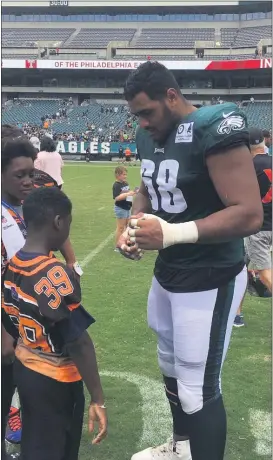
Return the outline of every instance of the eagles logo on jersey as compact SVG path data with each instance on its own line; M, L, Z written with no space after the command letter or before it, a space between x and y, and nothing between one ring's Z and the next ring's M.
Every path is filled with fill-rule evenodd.
M243 117L239 115L235 115L227 114L223 113L224 120L222 121L218 127L217 132L220 134L229 134L233 131L237 131L242 130L245 128L245 121Z

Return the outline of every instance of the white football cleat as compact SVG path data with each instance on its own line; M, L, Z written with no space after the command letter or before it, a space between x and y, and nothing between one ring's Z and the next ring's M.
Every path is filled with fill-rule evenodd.
M147 449L133 455L131 460L192 460L189 441L179 441L174 443L172 439L170 441L163 445Z

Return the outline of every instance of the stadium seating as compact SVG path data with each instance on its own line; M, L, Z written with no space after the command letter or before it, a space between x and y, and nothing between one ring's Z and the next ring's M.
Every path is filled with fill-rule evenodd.
M20 99L20 103L16 103L11 106L6 108L2 115L2 122L3 124L7 123L16 124L17 122L22 124L27 122L34 125L41 126L41 117L48 115L56 114L60 106L60 101L54 99L50 100L28 100Z
M68 133L83 133L87 131L89 125L95 124L95 129L94 134L98 135L98 127L103 128L103 135L108 136L120 129L124 129L128 114L127 109L122 109L122 105L114 103L98 103L89 101L88 105L67 108L67 118L52 122L52 131L57 134ZM33 125L41 126L41 116L49 115L50 117L57 112L62 105L63 100L21 100L21 104L15 104L3 111L2 118L2 123L10 123L14 124L18 122L23 124L27 122ZM241 108L246 112L250 126L256 126L262 128L271 129L272 125L272 105L271 101L259 101L254 103L245 102ZM101 106L113 109L118 106L118 112L101 112ZM132 134L133 130L127 128L125 132Z
M121 109L118 104L118 113L101 113L101 105L95 103L87 106L79 106L74 108L69 114L67 120L63 120L59 122L55 122L53 126L53 131L56 133L70 132L79 133L86 132L88 123L90 125L95 124L95 133L97 134L99 127L103 128L103 134L109 135L116 130L124 128L127 117L127 110L121 113ZM117 104L107 104L106 106L113 109ZM88 109L87 115L85 118L83 115ZM115 128L110 130L111 122L113 122L112 126ZM105 124L110 124L106 129Z
M272 102L268 101L260 102L261 101L253 103L249 102L241 108L246 112L246 114L249 122L249 126L253 126L258 127L262 129L272 129Z
M62 118L58 121L54 120L51 126L53 133L61 134L64 133L75 133L79 134L84 133L88 130L88 125L95 125L94 134L99 135L98 128L103 128L103 135L106 136L112 135L121 129L125 129L125 125L128 115L128 111L120 104L111 103L101 104L94 102L88 105L67 107L67 118ZM54 115L63 104L63 100L30 100L32 101L21 100L20 104L15 103L10 107L5 109L2 114L2 123L21 124L28 123L36 126L41 127L41 116L48 115L50 119L53 113ZM111 109L111 111L101 113L101 107ZM126 128L126 134L134 134L132 129ZM118 109L117 113L113 112L116 106Z
M270 26L265 26L261 27L251 27L239 29L238 34L236 35L233 47L239 48L244 47L257 46L258 42L262 39L263 39L267 38L272 39L272 27Z
M256 56L253 54L247 54L231 55L233 54L225 55L221 54L221 55L204 54L203 60L237 60L254 59ZM197 55L171 55L173 54L166 55L155 55L151 54L153 55L149 55L149 59L159 61L165 60L166 61L191 60L198 60ZM136 60L143 61L147 60L148 55L136 55L132 56L124 55L120 55L115 58L119 60ZM206 52L209 53L209 50Z
M2 59L34 59L38 58L38 56L37 51L36 53L20 54L2 54Z
M179 28L165 29L151 28L147 29L143 28L140 37L136 41L135 48L193 48L196 40L208 40L210 41L215 39L215 28Z
M2 28L2 48L10 48L14 47L27 48L36 47L34 42L41 41L47 41L65 42L75 30L71 28L26 28Z
M272 30L271 26L265 26L261 27L250 27L238 29L232 28L221 28L221 41L222 47L227 48L231 47L234 48L252 47L256 47L259 41L259 40L267 38L272 38Z
M82 28L78 34L72 40L69 45L70 48L105 48L110 41L131 41L137 29L129 29L124 28L116 29L92 29Z
M72 38L72 35L77 30L73 28L2 28L2 48L10 48L14 47L27 48L35 47L35 42L45 40L60 42L59 47L68 48L106 48L110 41L126 41L130 42L132 47L136 48L180 48L187 49L194 48L195 41L199 40L210 41L215 41L215 28L207 28L143 28L133 44L131 42L137 30L133 28L81 28ZM230 48L256 47L259 40L263 38L272 38L272 26L264 26L262 27L228 28L221 28L221 48Z

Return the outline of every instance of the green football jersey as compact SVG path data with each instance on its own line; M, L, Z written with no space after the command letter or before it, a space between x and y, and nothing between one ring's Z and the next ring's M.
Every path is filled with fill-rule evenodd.
M153 140L148 132L140 128L137 132L136 139L137 150L141 160L141 176L149 195L154 214L171 223L181 223L204 218L225 208L216 191L210 178L206 164L206 158L210 155L224 152L237 145L249 145L249 139L246 116L239 109L236 104L230 103L203 107L193 112L183 119L175 128L166 141L164 147L160 146ZM244 251L242 238L228 242L216 244L184 244L172 246L160 251L156 262L155 275L160 283L168 290L186 292L200 290L213 289L227 277L234 273L238 274L243 267ZM209 279L202 284L199 279L206 277L207 272L213 273L214 268L218 274L213 280Z

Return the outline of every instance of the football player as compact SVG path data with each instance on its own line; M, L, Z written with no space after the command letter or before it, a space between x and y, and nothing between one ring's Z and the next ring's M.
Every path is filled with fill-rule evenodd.
M17 343L15 354L14 372L20 398L22 417L22 427L21 454L23 459L60 460L77 460L81 437L84 409L83 379L90 394L89 417L89 432L94 432L96 421L99 426L99 432L92 442L97 445L107 434L107 419L103 393L98 372L94 347L86 330L94 321L81 304L81 293L80 286L73 271L55 258L50 251L57 251L68 238L70 229L72 205L66 195L57 188L42 187L29 194L23 203L23 212L28 234L24 246L10 261L6 271L3 290L4 298L2 306L11 323L18 331L13 336Z
M140 250L159 250L148 300L148 323L158 336L158 359L173 417L173 439L168 443L133 455L132 460L205 460L223 460L226 438L226 416L220 385L221 370L229 344L233 321L246 289L247 277L244 261L243 237L259 231L263 214L257 181L249 149L249 140L246 118L234 103L229 103L197 109L184 98L172 73L158 62L146 62L130 75L125 85L125 97L133 114L139 117L139 126L136 136L137 150L140 156L142 180L139 191L133 203L130 227L121 237L119 245L126 256L137 260L141 257Z

